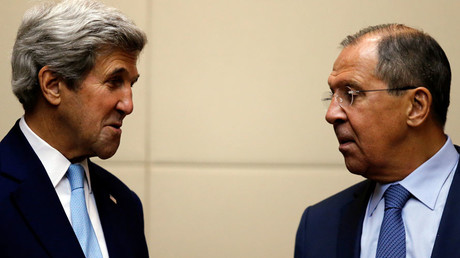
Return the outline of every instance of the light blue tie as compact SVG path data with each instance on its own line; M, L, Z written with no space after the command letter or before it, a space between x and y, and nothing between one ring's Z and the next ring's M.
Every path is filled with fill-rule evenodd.
M395 184L390 186L385 192L384 196L385 200L385 209L383 221L381 226L377 249L376 258L402 258L406 257L405 229L401 214L402 208L411 196L410 192L405 189L404 187L399 184Z
M72 225L81 247L86 257L91 258L97 258L102 257L98 242L87 211L84 190L84 168L79 164L71 164L68 170L67 174L70 184L72 192L71 193L71 200L70 204Z

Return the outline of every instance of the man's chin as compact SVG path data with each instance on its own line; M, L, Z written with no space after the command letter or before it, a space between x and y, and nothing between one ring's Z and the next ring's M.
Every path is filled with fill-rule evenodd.
M361 162L356 159L349 157L345 157L345 164L348 171L353 174L360 175L364 177L366 177L366 175L367 167Z
M119 146L119 141L117 144L111 143L113 144L107 144L104 146L102 146L102 148L96 152L96 156L99 158L104 160L110 158L115 155L116 151L117 151Z
M116 152L116 150L108 152L104 152L99 154L98 155L99 158L104 160L107 159L108 159L114 156Z

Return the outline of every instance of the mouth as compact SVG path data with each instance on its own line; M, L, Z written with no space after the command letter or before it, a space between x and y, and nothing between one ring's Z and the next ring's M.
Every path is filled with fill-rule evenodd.
M355 142L353 138L351 137L341 135L337 135L337 137L339 144L339 150L340 152L344 152L344 151L348 150L349 146L353 144Z
M108 126L113 128L114 129L118 131L121 131L122 123L123 122L117 122L115 123L109 124Z
M338 137L338 141L340 145L341 145L353 142L353 140L349 138L343 137Z

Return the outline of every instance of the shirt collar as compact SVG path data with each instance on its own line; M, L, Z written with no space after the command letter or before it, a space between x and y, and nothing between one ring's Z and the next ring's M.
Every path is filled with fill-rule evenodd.
M34 151L40 160L44 167L54 187L59 183L66 174L71 162L57 150L51 146L32 131L25 121L24 117L21 117L19 124L21 130ZM87 159L86 159L80 163L85 170L85 174L88 182L88 186L91 193L91 188L88 165Z
M459 159L459 154L455 148L449 136L445 144L437 153L411 173L407 177L400 181L387 184L381 184L377 183L369 204L369 211L370 217L375 210L382 199L384 193L389 186L393 184L398 183L405 187L412 195L426 206L432 210L435 208L436 201L443 186L449 176L456 167Z

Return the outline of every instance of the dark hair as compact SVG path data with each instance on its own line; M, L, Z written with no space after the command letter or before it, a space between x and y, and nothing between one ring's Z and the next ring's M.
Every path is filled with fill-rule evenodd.
M74 90L78 88L80 82L93 67L97 57L115 50L119 50L137 54L142 50L147 41L145 34L136 25L117 10L94 0L66 0L59 3L43 3L29 9L25 14L18 31L16 40L13 50L11 63L12 67L12 85L13 91L26 110L32 109L37 101L39 88L38 73L41 68L48 65L52 71L64 80L69 88Z
M340 43L344 47L358 43L361 38L366 35L377 35L381 37L378 43L378 62L375 73L376 77L387 83L390 89L399 88L407 86L425 87L429 90L433 97L432 108L435 120L439 122L441 126L445 126L450 99L451 71L449 62L445 53L436 40L426 33L422 31L400 24L381 24L383 25L371 26L366 28L353 35L348 36ZM389 91L393 94L401 94L401 92L395 91Z

